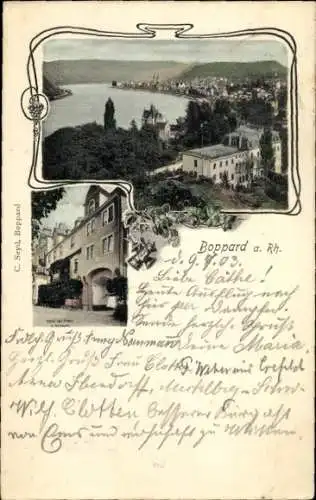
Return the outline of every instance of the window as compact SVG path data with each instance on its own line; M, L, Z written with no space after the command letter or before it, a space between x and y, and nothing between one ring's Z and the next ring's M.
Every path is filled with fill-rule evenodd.
M75 237L73 236L71 236L70 245L72 248L75 244Z
M219 175L220 179L224 178L223 177L223 175L221 171Z
M95 219L92 219L91 221L87 223L87 236L94 232L95 228Z
M214 163L213 167L215 170L216 166L216 163Z
M231 180L234 180L234 174L231 174Z
M95 212L96 206L95 199L90 199L88 203L88 214L91 214Z
M73 270L75 274L78 273L78 267L79 269L78 263L78 259L75 259L74 262L74 270Z
M220 161L219 165L221 168L222 164L222 161Z
M91 245L86 248L86 256L87 260L89 260L93 259L94 253L94 245Z
M196 169L197 165L197 160L194 160L194 166Z
M233 165L234 163L234 159L232 157L231 162Z
M113 204L108 207L108 221L109 223L113 221L114 219L114 204Z
M114 219L114 213L115 215L114 208L114 204L112 204L104 210L103 213L102 217L103 225L111 223Z
M102 240L102 250L103 254L109 253L113 252L114 248L114 235L112 234L110 234Z
M226 160L225 165L228 166L228 160Z

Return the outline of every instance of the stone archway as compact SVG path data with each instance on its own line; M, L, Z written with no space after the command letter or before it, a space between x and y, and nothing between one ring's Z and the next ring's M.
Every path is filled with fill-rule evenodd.
M87 277L89 282L92 289L92 305L93 309L104 309L107 307L108 295L109 295L107 290L106 285L107 280L112 278L113 274L111 270L107 268L98 268L93 270L89 273Z

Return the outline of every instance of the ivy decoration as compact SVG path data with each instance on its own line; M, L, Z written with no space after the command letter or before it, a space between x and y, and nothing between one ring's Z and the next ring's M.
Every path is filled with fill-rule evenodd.
M168 241L168 243L175 247L179 246L180 242L180 238L177 226L182 225L189 228L209 227L220 227L225 231L233 229L237 219L235 215L223 213L219 207L215 206L189 207L180 211L172 211L169 204L165 204L160 207L149 207L142 211L129 211L125 213L123 222L129 234L128 238L134 244L143 238L144 233L151 233L157 236L160 236Z

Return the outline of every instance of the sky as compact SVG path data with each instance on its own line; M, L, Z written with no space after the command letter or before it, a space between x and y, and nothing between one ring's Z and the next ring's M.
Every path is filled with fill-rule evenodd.
M116 60L173 61L189 63L200 62L219 62L236 61L244 62L266 60L274 60L287 66L287 49L282 43L273 39L259 40L250 35L242 39L210 40L181 40L177 39L169 40L112 40L101 38L55 39L49 40L43 45L44 61L60 60L93 59Z
M58 202L56 210L52 211L47 217L41 220L42 225L46 227L53 228L57 224L61 222L65 223L69 227L73 227L76 218L80 217L84 215L84 209L83 205L89 186L72 186L70 187L65 187L65 192L63 198Z

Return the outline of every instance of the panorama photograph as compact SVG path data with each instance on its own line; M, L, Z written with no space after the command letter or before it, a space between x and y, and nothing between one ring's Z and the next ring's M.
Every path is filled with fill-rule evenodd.
M191 40L126 40L98 38L52 39L43 45L43 91L50 101L50 112L43 124L43 144L42 171L44 180L93 180L100 181L120 179L131 182L135 189L135 205L137 209L168 204L172 210L184 210L188 207L211 207L240 211L286 210L288 206L288 121L287 117L289 56L286 46L272 38L247 37L239 39Z

